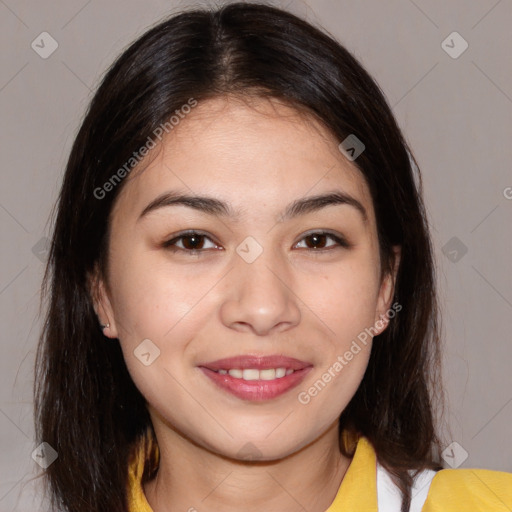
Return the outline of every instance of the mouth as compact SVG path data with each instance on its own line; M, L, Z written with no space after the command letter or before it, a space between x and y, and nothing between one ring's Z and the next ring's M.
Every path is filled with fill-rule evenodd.
M198 365L200 370L221 389L244 400L255 401L263 401L275 398L285 393L298 385L313 367L311 363L292 358L278 355L270 356L237 356Z
M235 368L227 370L228 369L221 369L216 372L222 375L226 375L227 374L234 378L241 379L246 381L263 380L272 380L282 378L296 371L290 368L281 367L277 368L272 368L259 370L251 368L249 369L243 369Z

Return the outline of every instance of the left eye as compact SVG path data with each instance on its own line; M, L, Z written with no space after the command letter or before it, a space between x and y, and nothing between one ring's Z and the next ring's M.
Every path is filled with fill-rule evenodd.
M329 249L338 246L344 247L348 247L348 243L340 237L330 233L322 232L315 232L307 235L295 246L298 247L302 244L301 248L316 250ZM333 243L329 243L330 240Z

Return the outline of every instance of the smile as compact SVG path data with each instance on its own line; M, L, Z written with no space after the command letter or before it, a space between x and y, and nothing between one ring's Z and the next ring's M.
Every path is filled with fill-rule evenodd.
M279 355L272 356L238 356L199 365L199 369L220 389L243 400L254 401L261 401L270 400L282 395L299 385L313 367L311 363L292 358Z
M294 369L281 367L279 368L273 368L260 370L256 369L228 369L230 370L222 369L218 370L218 374L224 375L228 374L232 377L245 380L246 381L263 380L267 381L282 378L294 372Z

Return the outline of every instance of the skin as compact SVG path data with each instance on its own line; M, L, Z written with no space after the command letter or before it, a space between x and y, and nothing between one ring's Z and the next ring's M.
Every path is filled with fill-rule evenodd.
M362 174L337 148L339 141L320 124L273 100L242 101L225 97L200 103L168 136L142 171L133 170L116 201L111 218L108 277L94 276L94 304L101 324L111 323L103 334L119 340L131 377L147 401L161 453L160 469L154 480L144 485L144 492L153 511L187 510L210 511L268 510L324 512L332 502L351 460L339 454L337 419L356 391L366 371L372 340L305 406L296 399L299 392L308 390L351 344L358 334L377 323L391 306L396 272L381 279L376 222L371 196ZM215 386L199 369L197 364L242 354L262 355L282 354L309 362L314 367L298 387L274 399L261 402L244 401ZM235 218L209 214L181 205L165 206L138 218L146 206L162 192L171 190L221 199L239 215ZM351 204L333 205L283 221L279 214L295 200L336 190L349 194L365 207L367 220ZM199 241L200 253L185 252L191 241L179 239L176 252L162 245L188 229L199 230L210 237ZM254 262L248 264L235 250L248 235L254 238L264 250ZM160 349L160 356L147 367L133 353L143 339L149 339ZM351 247L342 247L329 237L313 240L304 233L324 229L346 238ZM239 450L252 445L257 462L244 460Z

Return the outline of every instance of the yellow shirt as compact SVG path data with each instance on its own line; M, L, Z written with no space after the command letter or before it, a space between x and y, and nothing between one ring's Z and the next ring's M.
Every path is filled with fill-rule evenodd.
M435 474L431 482L429 490L421 512L512 512L512 473L479 469L443 469ZM354 455L342 481L334 500L326 512L378 512L377 499L377 459L372 444L364 437L359 437ZM128 490L129 512L153 512L146 499L140 482L144 461L140 456L129 468L129 486Z

